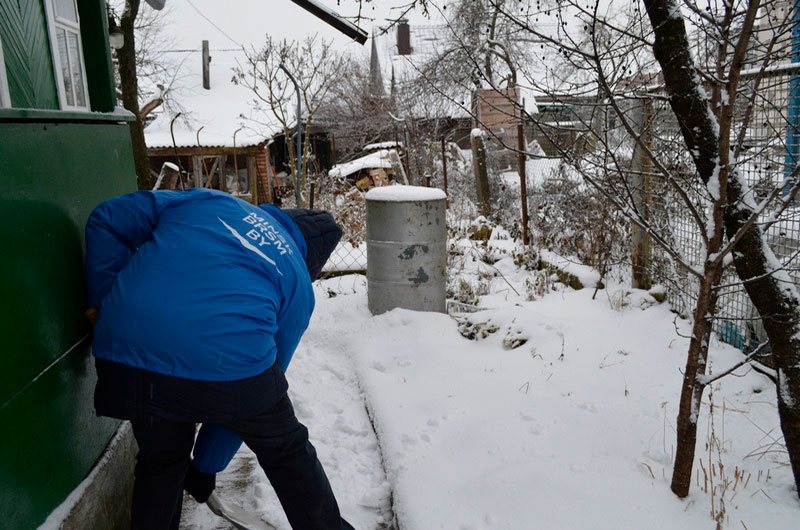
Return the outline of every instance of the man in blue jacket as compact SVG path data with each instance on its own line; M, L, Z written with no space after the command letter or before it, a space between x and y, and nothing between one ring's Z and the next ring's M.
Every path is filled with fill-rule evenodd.
M238 436L252 449L273 486L293 529L353 529L340 515L339 508L305 427L298 422L287 394L288 384L283 374L310 318L314 303L310 272L316 275L342 235L330 217L315 211L295 212L295 219L271 205L261 208L214 190L195 189L184 192L137 192L105 201L93 211L86 226L86 264L90 320L96 320L93 343L98 377L94 402L99 415L131 420L138 446L132 514L132 529L178 530L184 482L194 441L196 423L212 424Z

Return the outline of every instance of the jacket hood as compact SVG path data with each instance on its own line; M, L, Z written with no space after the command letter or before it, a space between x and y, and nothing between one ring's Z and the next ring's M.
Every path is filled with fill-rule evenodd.
M284 209L283 211L292 219L299 229L307 245L306 264L312 281L316 279L341 238L343 232L329 212L322 210L300 209Z

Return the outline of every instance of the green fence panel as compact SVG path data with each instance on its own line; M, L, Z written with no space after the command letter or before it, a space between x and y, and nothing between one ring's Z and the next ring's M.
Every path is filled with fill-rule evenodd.
M0 336L4 337L0 358L0 478L0 527L18 529L35 528L82 480L104 448L118 423L95 417L92 402L94 372L89 351L88 329L83 313L86 308L83 268L83 227L93 207L106 198L136 189L128 124L106 122L86 123L0 119L0 249L0 305Z

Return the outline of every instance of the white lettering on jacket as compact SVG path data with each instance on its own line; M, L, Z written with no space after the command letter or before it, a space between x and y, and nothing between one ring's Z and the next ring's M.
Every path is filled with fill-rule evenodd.
M283 276L275 261L270 258L266 255L243 236L235 229L218 217L218 219L245 248L255 253L272 265L273 265L279 274Z

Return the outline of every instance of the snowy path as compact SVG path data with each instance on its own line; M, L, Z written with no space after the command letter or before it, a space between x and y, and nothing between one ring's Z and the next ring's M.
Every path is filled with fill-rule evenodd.
M391 528L390 492L383 468L376 438L368 417L352 360L344 347L342 336L347 334L348 322L354 315L326 311L325 302L328 296L317 287L318 307L288 370L290 393L299 419L309 428L311 439L326 470L344 517L359 530L382 530ZM235 501L248 510L262 514L280 530L286 530L290 528L274 493L251 451L243 446L227 470L218 476L218 490L222 496ZM182 530L229 530L232 526L216 517L204 506L199 506L188 496L185 501ZM354 278L343 282L342 289L352 291Z

